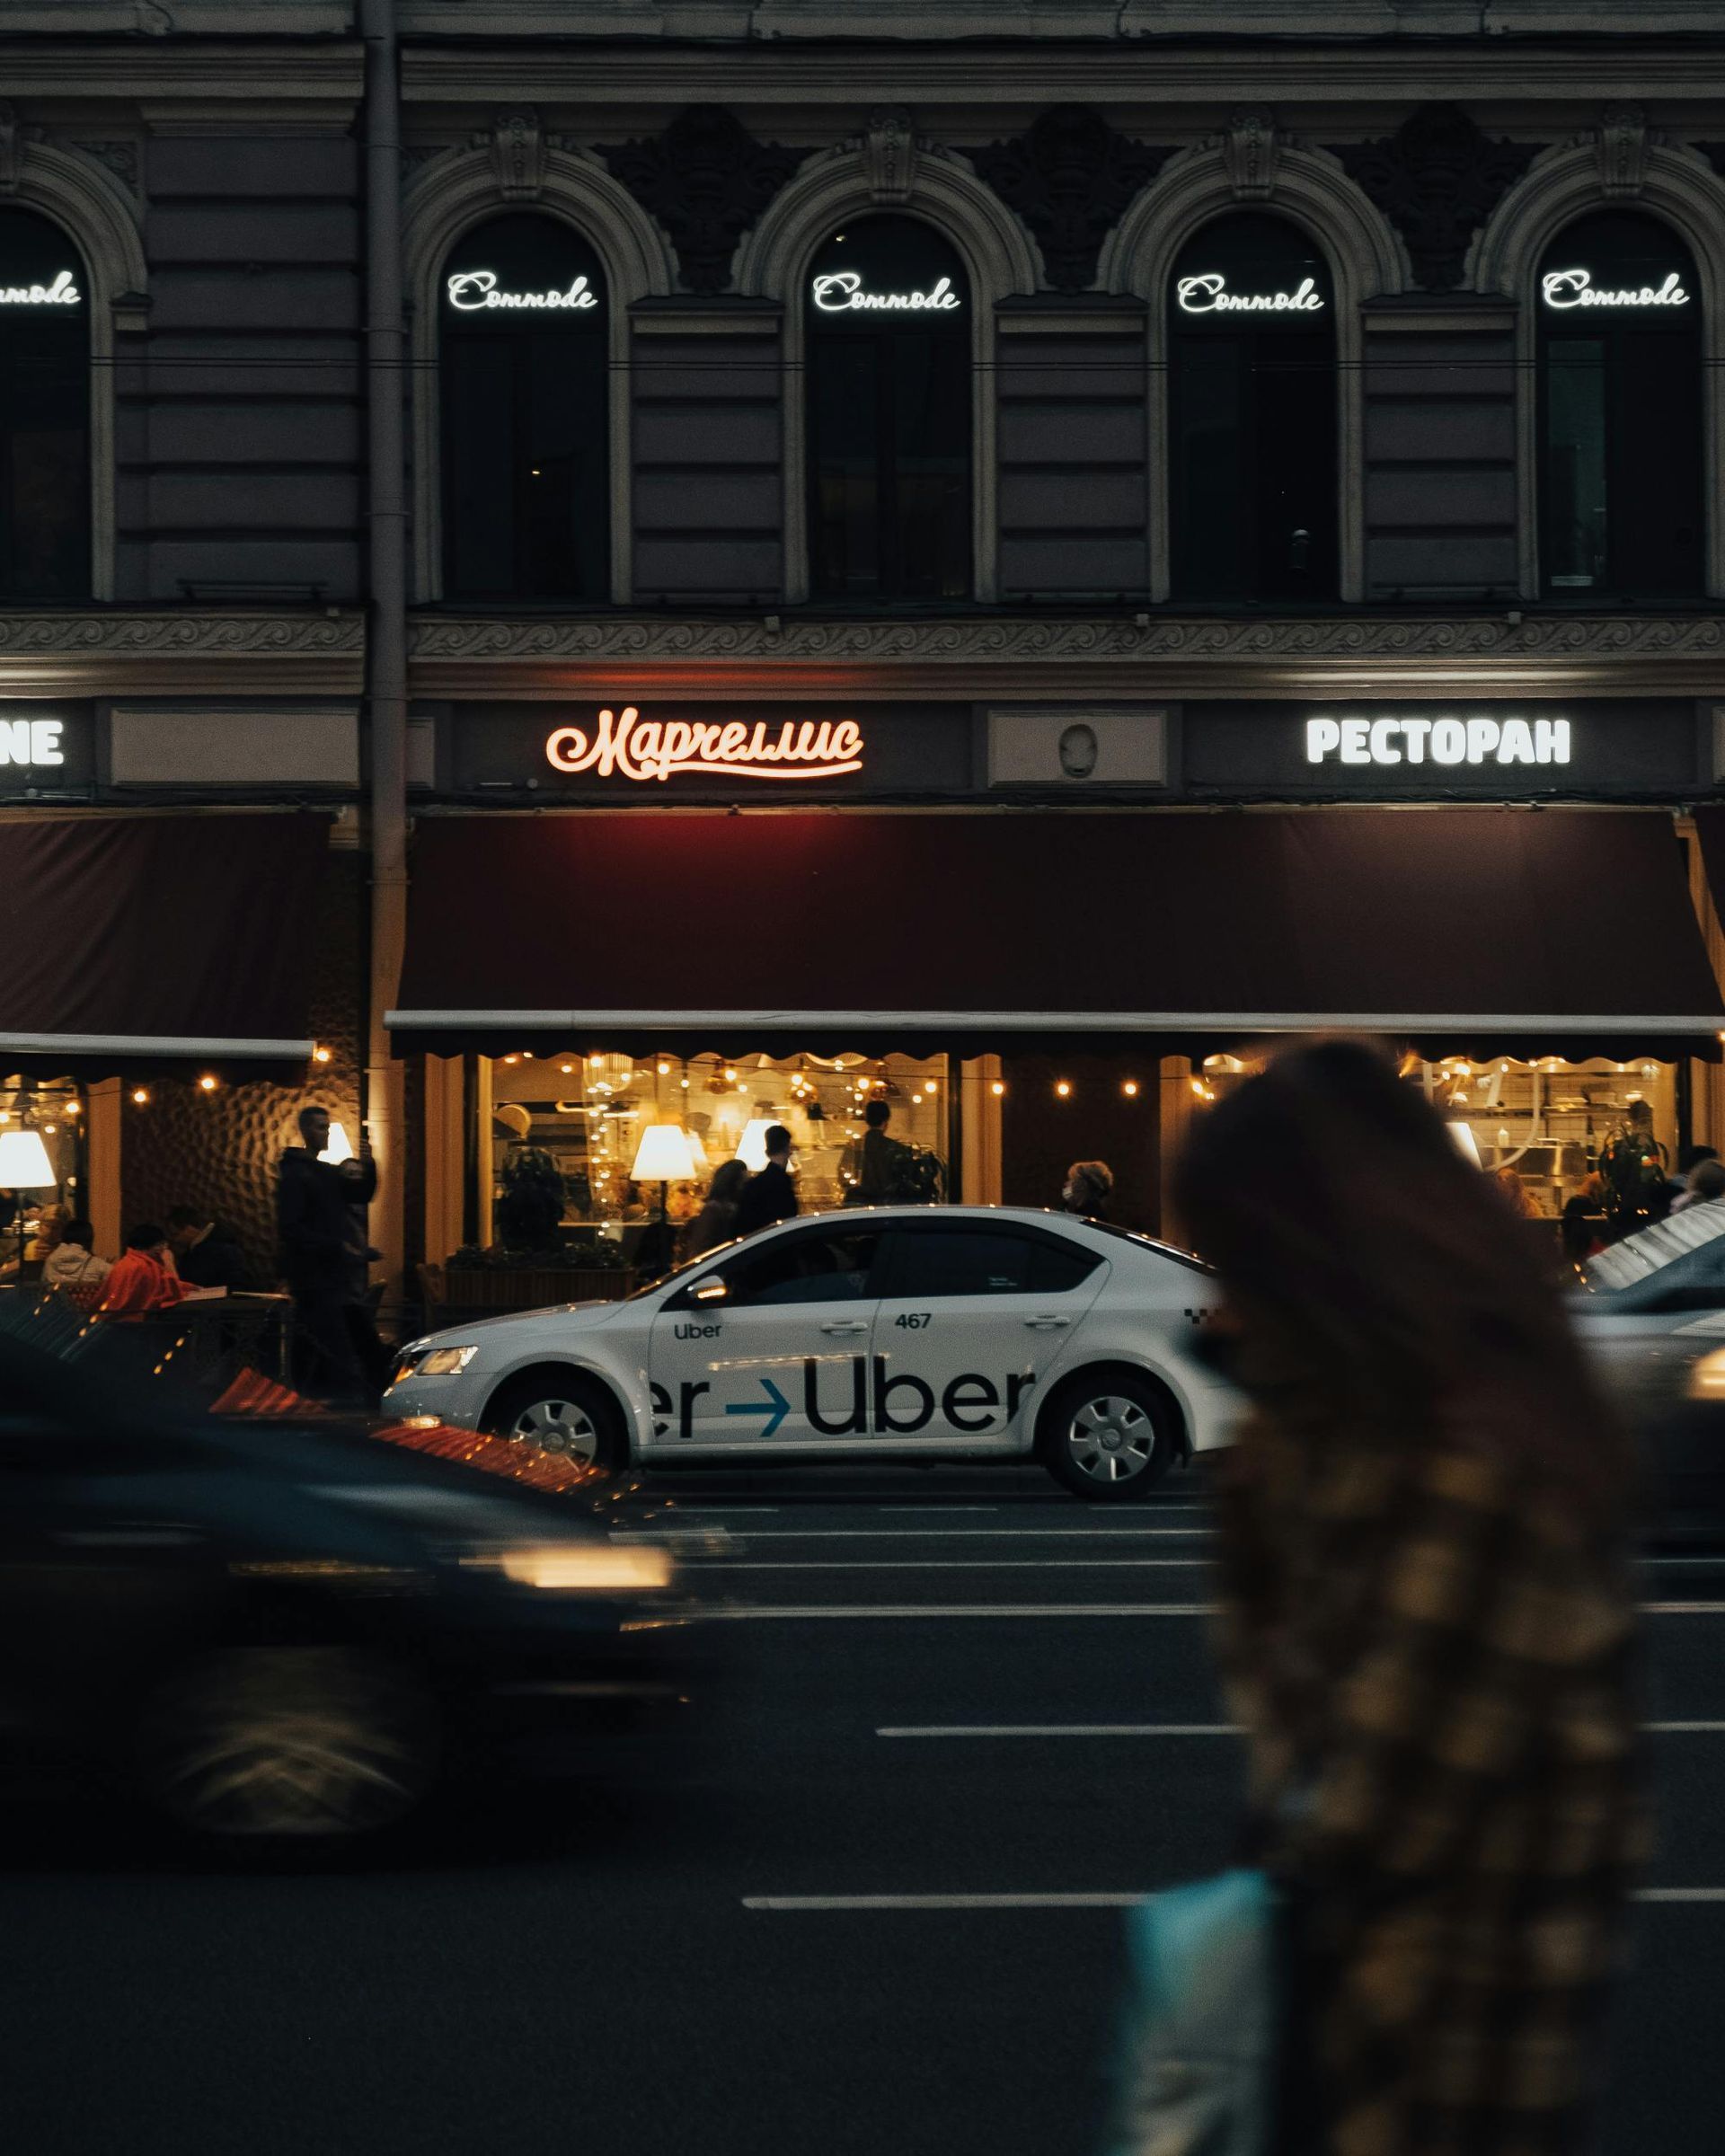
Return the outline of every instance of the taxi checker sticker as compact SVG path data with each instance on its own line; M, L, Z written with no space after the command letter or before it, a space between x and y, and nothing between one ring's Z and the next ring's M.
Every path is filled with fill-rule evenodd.
M828 1358L811 1355L801 1358L801 1411L812 1430L828 1437L852 1435L914 1436L928 1427L938 1413L949 1427L971 1435L996 1429L1002 1410L1008 1426L1016 1418L1023 1393L1036 1383L1034 1372L1010 1372L999 1383L978 1372L962 1372L950 1378L937 1394L934 1384L909 1371L889 1375L885 1356ZM754 1377L744 1398L721 1402L726 1417L770 1438L792 1411L793 1402L774 1376ZM675 1420L677 1436L691 1438L695 1402L713 1390L712 1381L682 1381L675 1402L668 1389L655 1381L650 1387L653 1411L663 1431ZM848 1365L848 1382L839 1365ZM715 1335L721 1328L701 1329Z

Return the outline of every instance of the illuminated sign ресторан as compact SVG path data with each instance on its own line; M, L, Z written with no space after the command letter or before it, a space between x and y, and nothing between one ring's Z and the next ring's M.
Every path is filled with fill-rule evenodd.
M58 719L0 719L0 765L31 769L64 766L66 760L62 743L64 721Z
M1181 277L1176 285L1177 303L1183 313L1195 314L1227 312L1308 313L1321 310L1325 303L1312 277L1306 276L1293 293L1234 294L1225 290L1225 278L1218 271Z
M1354 765L1433 763L1444 766L1497 764L1567 764L1570 762L1571 726L1568 719L1471 718L1312 718L1305 722L1305 760L1312 764L1331 759Z
M62 270L49 287L35 281L28 285L0 285L0 305L14 306L33 305L75 305L81 303L83 296L70 270Z
M1542 279L1542 296L1545 305L1558 311L1588 307L1637 308L1686 305L1690 297L1676 270L1668 273L1660 285L1612 289L1593 287L1590 270L1578 268L1546 271Z
M472 312L499 309L581 310L597 306L597 298L585 274L576 275L567 290L518 293L499 290L497 273L482 269L452 273L447 279L447 295L450 306L460 312Z
M565 774L617 775L637 782L665 781L676 775L695 773L783 782L832 779L862 771L864 740L854 720L760 721L643 720L635 706L627 705L619 712L601 708L592 731L569 725L553 729L545 741L544 755L553 768Z
M812 279L811 293L816 308L825 314L858 311L938 312L956 310L962 304L948 276L942 276L926 291L870 293L863 290L862 274L852 270L820 273Z

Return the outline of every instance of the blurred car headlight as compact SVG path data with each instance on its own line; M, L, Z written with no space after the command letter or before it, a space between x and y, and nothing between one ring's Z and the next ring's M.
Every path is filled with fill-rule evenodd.
M431 1375L455 1374L464 1370L479 1350L476 1344L434 1348L428 1353L413 1366L414 1374L421 1376Z
M1691 1367L1686 1388L1687 1397L1693 1401L1725 1401L1725 1348L1716 1348L1698 1359Z
M610 1545L597 1542L528 1545L503 1550L481 1561L493 1564L513 1583L535 1589L563 1592L624 1593L662 1590L671 1584L676 1566L668 1551L646 1545Z

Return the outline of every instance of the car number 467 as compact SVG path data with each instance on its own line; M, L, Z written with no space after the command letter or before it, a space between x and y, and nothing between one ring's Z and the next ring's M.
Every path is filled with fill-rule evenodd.
M894 1321L898 1328L914 1330L924 1328L930 1324L930 1312L907 1312L899 1314Z

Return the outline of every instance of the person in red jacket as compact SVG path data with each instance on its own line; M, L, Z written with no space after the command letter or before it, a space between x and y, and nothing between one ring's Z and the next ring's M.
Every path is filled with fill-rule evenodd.
M125 1251L108 1274L97 1311L105 1316L136 1316L175 1306L184 1299L184 1289L173 1270L165 1230L156 1224L140 1224L127 1233Z

